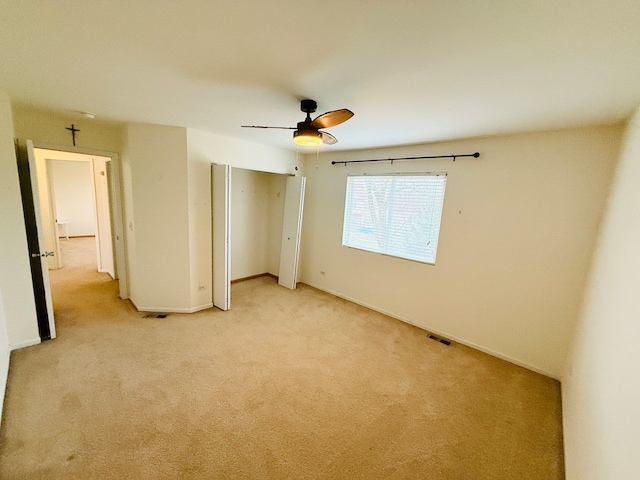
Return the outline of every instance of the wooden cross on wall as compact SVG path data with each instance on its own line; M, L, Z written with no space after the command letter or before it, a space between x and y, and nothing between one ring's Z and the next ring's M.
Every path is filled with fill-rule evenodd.
M76 145L75 140L75 136L76 132L79 132L80 130L75 128L73 123L71 126L72 127L66 127L67 130L71 131L72 135L73 146L75 146Z

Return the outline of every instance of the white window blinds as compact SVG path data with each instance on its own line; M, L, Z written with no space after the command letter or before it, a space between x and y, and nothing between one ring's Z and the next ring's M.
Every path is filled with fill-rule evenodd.
M343 235L343 246L375 252L421 262L435 264L446 182L446 174L417 174L367 175L348 176L347 181Z

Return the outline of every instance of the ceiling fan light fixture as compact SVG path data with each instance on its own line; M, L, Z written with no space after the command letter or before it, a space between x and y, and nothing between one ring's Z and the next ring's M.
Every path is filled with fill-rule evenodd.
M320 132L316 130L310 129L303 129L294 131L293 139L295 144L302 146L318 146L323 143L322 136Z
M314 100L308 99L301 100L301 110L306 113L306 119L297 123L297 127L272 126L254 125L243 125L240 127L247 128L276 129L294 130L293 137L294 143L300 146L317 147L322 144L327 145L333 145L337 143L337 139L332 135L323 130L338 125L350 119L355 114L347 109L341 109L327 112L311 120L310 114L316 111L317 104Z

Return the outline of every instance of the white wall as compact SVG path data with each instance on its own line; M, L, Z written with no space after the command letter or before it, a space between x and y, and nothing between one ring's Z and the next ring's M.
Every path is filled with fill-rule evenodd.
M233 167L266 172L286 174L302 174L302 160L296 162L296 153L242 140L192 129L188 129L189 154L191 158L206 158L209 164L213 163L229 165Z
M186 133L188 170L189 242L190 281L191 289L191 304L194 309L202 309L212 305L213 291L212 271L213 267L212 254L212 211L211 200L212 196L211 183L211 162L206 152L202 152L194 145L192 131L188 129Z
M187 176L186 132L184 128L139 124L130 124L127 128L127 144L122 158L126 200L127 248L129 264L130 297L138 309L145 311L189 311L191 305L190 288L188 187Z
M129 124L123 137L124 148L122 157L124 205L127 228L127 253L129 264L130 297L139 310L191 312L210 307L212 303L211 212L211 186L210 167L212 163L220 163L253 170L292 173L296 172L295 153L194 130L157 125Z
M91 167L90 162L84 162L60 160L51 160L49 163L51 179L55 194L55 205L58 222L68 222L68 236L91 236L96 235L96 223L94 191Z
M8 96L0 92L0 234L0 290L3 301L3 309L10 349L40 343L37 320L24 221L13 138L12 114ZM0 333L0 358L5 359L7 355L7 345L3 343Z
M26 277L21 270L25 268L29 274L28 253L20 198L16 159L13 147L13 129L9 98L0 90L0 177L2 184L0 191L0 220L3 226L0 230L0 298L0 421L1 419L9 367L10 353L10 341L8 333L8 326L10 319L17 323L21 321L26 325L32 323L36 326L35 307L30 277ZM9 295L20 295L17 301L6 303L3 299L5 292ZM15 325L13 330L14 336L17 329ZM27 297L31 291L31 298Z
M234 168L232 172L231 227L231 279L234 280L267 273L278 276L284 209L284 195L286 187L286 175L273 174L244 169Z
M231 198L231 279L234 280L260 274L267 272L269 237L269 174L245 169L233 168L232 173Z
M320 154L319 163L313 156L307 159L307 185L302 237L301 281L365 305L556 378L560 377L573 323L577 317L590 260L622 133L619 125L563 131L466 140L421 146ZM447 171L448 178L437 263L433 266L341 247L341 241L346 175L358 172L381 172ZM431 160L331 166L330 160L340 160L471 153L481 152L479 159Z
M29 139L40 145L45 144L54 145L58 147L67 147L73 152L71 132L65 129L73 124L82 131L76 134L76 148L99 150L109 152L120 152L122 148L122 141L123 131L122 127L110 123L102 122L98 119L91 120L77 115L65 116L28 108L14 107L13 112L14 136L22 140Z
M193 129L187 129L187 136L189 172L189 209L191 284L198 287L191 293L195 297L194 304L212 299L212 266L211 252L212 246L211 203L211 183L210 168L213 163L229 165L236 168L284 174L301 174L301 165L296 163L296 153ZM277 215L270 217L270 224L277 221ZM273 262L269 261L268 272L273 273L270 266ZM199 291L199 286L205 287Z
M40 155L42 147L68 150L64 155L64 159L75 158L92 158L76 153L68 153L80 150L94 154L105 152L113 153L122 151L124 131L121 126L111 123L103 122L97 119L91 120L75 115L61 115L29 108L13 107L13 115L14 137L23 140L29 139L33 140L36 147L36 157L42 205L41 212L45 229L44 238L47 251L53 250L53 237L56 233L53 223L49 223L48 192L48 184L45 172L45 164L46 158L57 158L58 152L50 151L46 154ZM76 137L76 147L73 146L70 132L66 130L72 123L81 130ZM49 268L58 268L57 257L48 257ZM122 243L126 240L122 233L117 240L118 250L124 250ZM121 294L126 297L126 282L121 282ZM119 258L122 274L126 276L123 260ZM50 229L45 226L50 225ZM118 224L116 230L120 228Z
M640 457L638 453L640 442L640 215L640 108L629 124L593 263L583 309L576 327L573 345L562 382L566 469L567 479L580 480L623 479L640 478Z

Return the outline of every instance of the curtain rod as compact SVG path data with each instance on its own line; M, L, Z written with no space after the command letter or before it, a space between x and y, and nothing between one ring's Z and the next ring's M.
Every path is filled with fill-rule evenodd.
M444 155L430 156L404 157L393 158L379 159L359 160L347 161L332 161L331 163L332 165L341 164L345 165L351 163L377 162L384 161L390 161L392 165L394 161L399 160L408 160L427 159L448 158L452 158L455 163L456 158L463 157L471 157L478 158L480 155L479 151L474 153L472 154Z

